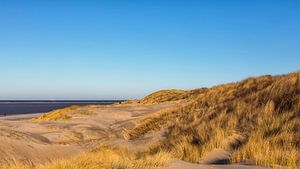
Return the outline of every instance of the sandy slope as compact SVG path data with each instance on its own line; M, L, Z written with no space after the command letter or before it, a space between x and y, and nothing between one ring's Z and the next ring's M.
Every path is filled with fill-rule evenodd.
M91 115L80 115L75 112L73 118L65 121L35 122L30 119L37 115L26 115L2 117L0 119L0 161L15 159L19 159L27 161L40 162L68 156L84 151L90 150L98 146L101 142L110 138L122 138L122 129L132 127L136 124L133 121L147 114L172 106L169 104L159 104L161 105L143 106L130 106L126 105L104 106L87 106L80 109L81 112L91 112Z
M136 120L144 117L149 114L156 112L162 109L170 108L176 106L175 104L165 103L164 104L146 105L147 106L137 105L119 105L97 106L86 106L72 112L72 118L64 121L53 121L35 122L30 119L38 115L24 115L4 117L0 117L0 163L11 162L14 160L20 160L31 163L42 163L61 158L65 158L83 152L91 150L97 147L102 143L105 142L115 146L119 145L127 147L134 151L145 148L147 144L159 141L164 135L160 132L145 136L137 140L125 140L123 134L123 130L128 130L134 127ZM173 160L168 167L162 168L187 169L202 169L209 168L213 169L224 168L241 168L239 169L255 168L253 166L233 165L219 166L192 164L177 160ZM90 112L87 114L82 114L82 112Z

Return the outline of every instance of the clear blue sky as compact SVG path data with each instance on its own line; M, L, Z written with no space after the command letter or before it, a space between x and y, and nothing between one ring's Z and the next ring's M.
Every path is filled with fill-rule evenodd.
M280 74L300 70L300 0L210 0L202 1L150 0L146 1L136 0L108 0L104 1L48 0L0 0L0 99L125 99L138 98L156 90L173 88L180 89L189 89L208 86L240 80L249 76L255 76L265 74Z

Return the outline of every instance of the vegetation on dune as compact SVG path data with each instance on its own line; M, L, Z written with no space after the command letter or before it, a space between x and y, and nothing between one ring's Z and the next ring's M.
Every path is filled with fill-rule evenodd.
M176 101L184 101L184 100L189 98L190 99L205 91L206 90L204 87L203 89L187 90L161 90L151 94L140 100L140 103L143 104L152 104L165 102Z
M46 113L38 117L33 119L35 121L48 121L63 120L67 120L73 117L69 114L72 112L80 108L80 106L71 106L66 108L54 110L48 113Z
M186 161L195 162L200 162L207 153L216 148L221 148L231 153L231 162L241 162L246 160L250 160L259 165L275 166L277 165L293 167L300 166L300 72L279 76L264 76L256 78L249 78L241 82L222 85L213 87L209 89L203 89L195 95L184 98L188 104L177 109L158 113L141 121L138 126L128 133L132 140L152 131L166 130L166 139L162 140L158 145L152 147L150 152L154 154L162 150L167 151L171 151L174 156ZM173 93L166 92L167 98L181 98L187 91L182 92L177 92L178 96ZM142 100L157 100L151 95ZM163 91L157 96L163 99Z
M51 111L51 112L46 113L38 117L33 119L33 121L50 121L63 120L67 120L72 118L75 116L84 116L95 115L96 113L92 111L84 109L86 107L84 106L72 106L68 107Z
M169 101L175 101L180 100L185 98L183 96L188 92L184 90L161 90L156 92L155 92L151 94L140 100L140 103L143 104L151 104L164 102Z
M32 166L18 162L11 164L7 166L0 166L1 168L6 169L141 169L141 168L145 169L149 169L155 167L162 166L168 163L170 159L170 154L163 152L156 153L155 155L150 155L146 156L138 154L135 154L124 148L113 148L106 146L104 146L92 152L82 154L74 157L70 159L60 160L43 165L37 166Z

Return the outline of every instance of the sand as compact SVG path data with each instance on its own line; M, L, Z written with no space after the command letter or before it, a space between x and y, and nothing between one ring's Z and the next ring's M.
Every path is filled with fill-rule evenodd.
M129 129L135 126L135 121L144 116L165 108L173 106L169 104L160 104L158 105L141 106L115 105L106 106L102 105L96 106L85 106L78 111L73 113L73 118L68 120L36 122L31 119L40 115L41 114L31 114L0 117L0 162L15 160L29 161L35 163L45 162L60 158L66 157L78 154L78 153L91 150L97 147L103 142L113 138L120 141L112 141L112 144L123 144L122 139L123 129ZM92 112L88 115L81 115L80 112ZM124 144L129 144L131 143L125 142Z
M129 148L134 151L138 151L144 148L149 144L156 142L163 138L163 133L159 132L148 135L136 140L127 140L124 136L124 131L129 130L136 126L136 121L160 110L178 106L174 103L162 103L164 104L146 105L126 105L121 104L113 105L103 105L85 106L71 113L72 118L67 120L49 121L36 122L31 119L41 114L31 114L0 117L0 163L10 162L13 160L21 160L25 162L36 164L43 163L58 159L71 157L80 153L89 151L94 149L105 143L115 146L121 145ZM207 165L193 164L174 159L168 166L160 168L181 169L181 168L190 169L207 169L218 169L237 168L242 169L253 168L260 169L260 167L241 165ZM81 112L89 112L87 115Z

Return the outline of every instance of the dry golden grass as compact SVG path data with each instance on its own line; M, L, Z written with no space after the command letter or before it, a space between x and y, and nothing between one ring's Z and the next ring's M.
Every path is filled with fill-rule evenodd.
M139 121L136 127L128 133L129 138L132 139L137 138L143 135L152 131L156 131L161 129L165 127L166 126L168 126L170 121L166 120L169 119L171 119L174 114L171 113L176 110L176 106L175 108L169 108L161 110Z
M187 90L161 90L151 94L147 96L139 101L140 104L152 104L166 102L177 101L181 101L185 100L189 98L190 99L205 91L206 90L204 87L203 89Z
M73 117L69 114L75 110L79 109L81 107L79 106L71 106L66 108L54 110L48 113L42 115L38 117L33 119L35 121L48 121L63 120L67 120Z
M7 169L148 169L160 166L166 165L171 157L169 153L164 152L160 152L154 155L145 155L143 156L136 154L131 153L129 150L122 148L112 148L107 146L103 146L97 150L88 153L84 153L80 155L74 157L70 159L65 159L52 162L44 165L36 166L29 165L23 164L19 162L15 162L5 166L0 166L0 168Z
M286 75L280 76L264 76L256 78L249 78L240 82L227 84L213 87L209 89L203 89L197 93L183 98L188 104L175 110L166 111L152 117L148 117L129 133L130 139L136 139L151 131L163 130L167 131L167 138L152 148L150 152L154 154L162 150L169 151L176 157L191 162L199 162L207 153L216 148L221 148L229 151L232 155L232 162L240 162L246 160L251 160L255 163L261 165L274 166L279 165L293 168L300 167L300 71ZM176 92L178 97L173 92L169 98L169 92L166 97L171 99L157 99L162 101L177 98L182 98L183 93L188 93L188 91ZM150 95L152 100L156 103L154 96ZM163 98L162 94L159 94L159 98Z
M141 104L151 104L164 102L169 101L175 101L180 100L185 98L183 96L189 91L181 90L161 90L147 96L141 100L140 101Z

